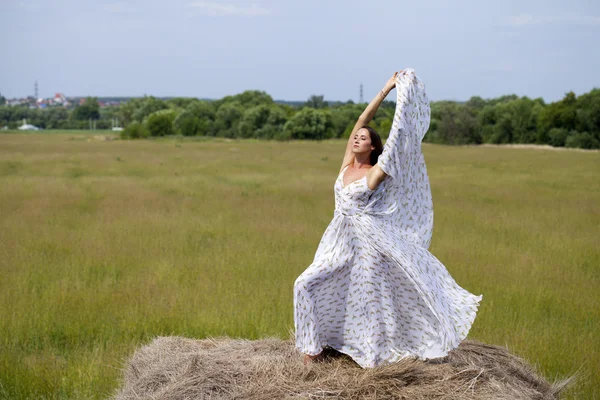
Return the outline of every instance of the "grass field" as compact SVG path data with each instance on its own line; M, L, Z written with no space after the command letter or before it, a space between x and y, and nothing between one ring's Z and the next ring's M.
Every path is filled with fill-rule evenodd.
M118 385L124 360L139 346L157 335L180 335L196 338L223 335L248 338L272 336L288 337L293 327L292 289L294 280L310 263L322 234L333 215L333 185L345 145L342 141L280 143L276 142L175 139L144 141L101 141L82 133L0 134L0 398L86 399L108 397ZM549 380L581 372L579 383L566 398L600 399L600 168L600 152L423 145L431 182L435 214L433 241L430 251L440 259L461 286L484 297L469 338L504 346L533 363Z

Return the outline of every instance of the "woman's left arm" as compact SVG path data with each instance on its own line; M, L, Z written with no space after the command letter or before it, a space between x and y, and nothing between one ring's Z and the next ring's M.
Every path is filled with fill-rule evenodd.
M374 99L364 112L363 114L368 113L366 117L369 118L369 121L373 118L379 106L383 100L396 85L396 78L399 72L396 72L388 81L378 95L379 99ZM387 175L380 167L377 162L366 174L368 187L372 190L376 189L380 183L384 180ZM404 71L400 71L401 74Z
M373 167L369 169L366 174L368 187L372 190L375 190L379 185L383 181L387 175L379 166L377 162Z
M383 88L371 101L367 106L358 119L348 139L347 145L341 167L340 172L344 169L344 167L350 164L354 161L354 155L352 151L352 146L355 133L363 126L368 125L375 115L380 105L390 92L396 86L396 77L399 72L395 72L391 78L386 83Z

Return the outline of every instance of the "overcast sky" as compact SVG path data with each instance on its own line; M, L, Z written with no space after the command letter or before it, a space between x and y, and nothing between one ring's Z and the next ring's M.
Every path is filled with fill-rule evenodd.
M175 96L218 98L251 89L267 91L274 99L305 100L312 94L323 94L326 100L359 100L359 84L364 83L364 100L370 100L396 70L412 66L426 84L430 100L466 100L475 94L487 98L513 93L554 102L572 90L578 95L600 86L600 0L449 1L445 0L380 1L374 0L226 0L220 1L170 0L0 0L0 93L9 98L33 95L34 81L38 80L40 97L48 97L59 91L67 96Z

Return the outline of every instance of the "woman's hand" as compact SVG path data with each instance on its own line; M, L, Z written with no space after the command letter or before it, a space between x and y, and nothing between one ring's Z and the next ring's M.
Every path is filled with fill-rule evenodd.
M391 91L395 86L396 84L396 77L398 76L399 72L395 72L391 78L387 81L384 87L384 89L387 92ZM402 72L401 70L400 73Z

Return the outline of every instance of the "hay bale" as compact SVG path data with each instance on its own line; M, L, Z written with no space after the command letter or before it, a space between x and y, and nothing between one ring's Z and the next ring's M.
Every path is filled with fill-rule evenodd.
M154 399L280 399L323 398L350 399L511 399L557 399L560 391L570 383L570 379L551 384L537 374L532 367L503 348L466 340L445 358L428 361L406 359L393 364L371 369L362 369L347 356L329 349L327 361L304 366L302 354L295 350L293 342L274 338L253 341L240 339L218 338L196 340L179 337L159 337L136 351L127 364L124 374L124 384L113 400Z

